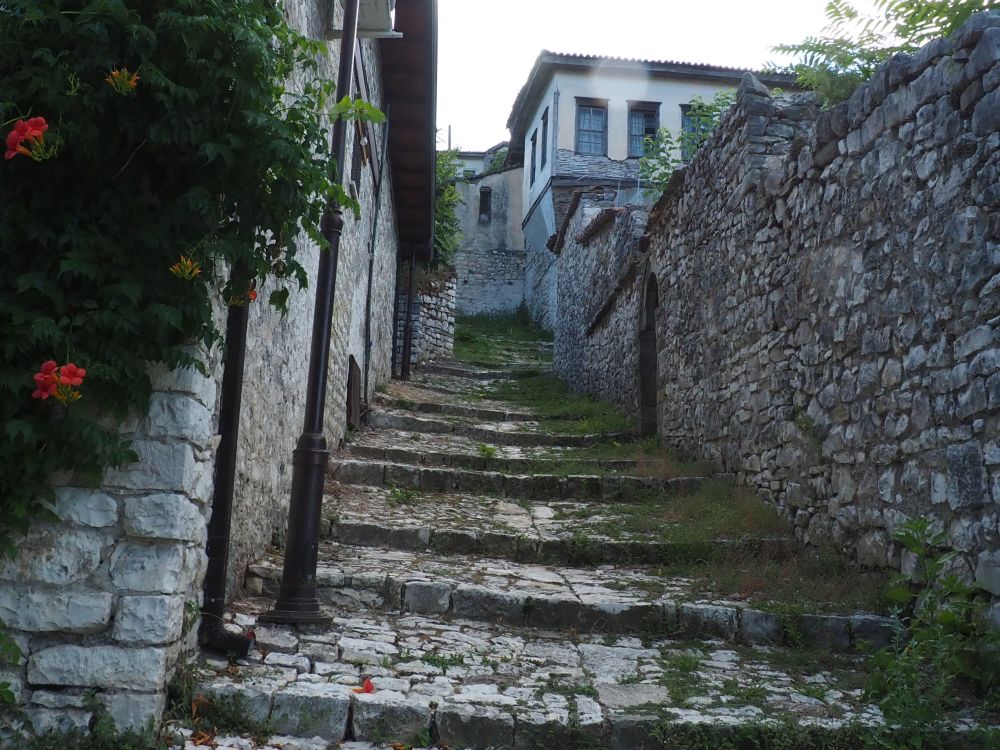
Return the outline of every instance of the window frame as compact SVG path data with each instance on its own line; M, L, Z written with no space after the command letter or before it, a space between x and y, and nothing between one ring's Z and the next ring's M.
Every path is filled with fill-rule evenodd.
M642 158L645 154L645 140L646 136L655 138L660 126L660 102L644 101L628 101L627 131L627 152L628 158ZM643 118L643 132L640 147L640 153L634 153L632 146L633 135L632 126L634 114L641 114ZM645 117L652 115L653 122L652 133L648 132Z
M492 214L492 188L487 186L482 186L479 192L479 223L490 223Z
M531 144L530 169L530 174L529 185L534 185L536 178L537 154L537 141L538 131L536 127L529 140Z
M547 106L541 117L542 124L541 147L540 169L544 169L547 162L548 136L549 113L549 109Z
M576 102L575 135L575 141L574 146L576 154L590 156L608 156L608 100L577 97ZM600 133L602 151L598 153L581 150L581 132L594 133ZM580 124L585 110L597 110L602 112L603 121L601 131L593 128L582 129Z

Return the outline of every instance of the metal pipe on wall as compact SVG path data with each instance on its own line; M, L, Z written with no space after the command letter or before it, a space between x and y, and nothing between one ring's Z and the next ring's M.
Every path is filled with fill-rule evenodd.
M378 224L380 213L384 171L387 154L389 132L388 107L386 113L387 118L383 133L381 152L379 156L379 168L370 242L365 315L365 362L363 382L363 398L366 405L369 401L370 362L372 345L371 334L371 303L373 280L373 276ZM391 323L395 326L395 317Z

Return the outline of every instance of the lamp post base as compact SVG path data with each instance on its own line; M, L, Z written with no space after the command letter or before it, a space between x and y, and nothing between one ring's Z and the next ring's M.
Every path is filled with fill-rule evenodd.
M308 611L289 609L283 609L277 606L273 609L257 617L257 621L263 623L305 625L329 625L333 620L333 616L318 608L313 611Z

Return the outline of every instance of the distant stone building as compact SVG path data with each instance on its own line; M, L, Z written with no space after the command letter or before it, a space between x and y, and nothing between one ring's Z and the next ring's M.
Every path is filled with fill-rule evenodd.
M643 201L638 168L645 137L664 127L675 133L690 126L686 112L695 96L709 101L718 91L734 90L746 70L678 62L635 60L542 51L538 57L513 106L507 125L511 133L509 163L524 165L522 180L523 230L527 254L525 296L532 318L551 330L556 313L554 256L546 249L564 217L574 190L601 185L616 190L618 205ZM788 87L792 82L788 76L760 76L768 86Z
M457 156L461 164L461 176L466 179L471 179L486 172L498 154L507 150L509 145L507 141L503 141L484 151L474 151L458 150Z

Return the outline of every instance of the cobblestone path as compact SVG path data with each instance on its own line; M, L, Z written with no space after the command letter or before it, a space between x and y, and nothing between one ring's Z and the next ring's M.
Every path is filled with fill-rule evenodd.
M781 611L735 597L707 597L686 575L667 575L657 566L678 553L677 545L652 529L628 529L618 522L636 500L654 493L665 503L680 502L707 482L723 480L681 467L666 471L637 458L581 457L580 447L608 442L608 436L542 431L533 413L480 395L497 379L518 376L516 368L490 370L451 363L424 367L409 384L394 383L379 399L370 422L331 463L318 579L320 596L336 617L329 628L258 626L255 617L269 607L280 577L281 558L272 552L251 568L246 585L251 596L231 605L229 628L256 630L253 657L235 665L205 657L200 681L204 691L215 696L240 695L249 720L268 721L275 735L265 747L307 750L380 746L568 750L685 747L667 739L685 727L701 724L715 728L775 721L828 732L848 722L879 722L881 714L863 701L858 642L886 643L892 627L884 618L855 613L805 612L797 621L793 642ZM714 540L716 545L741 545L747 555L779 556L793 541L775 536ZM258 748L252 739L215 738L220 747ZM521 365L535 364L546 355L522 349L515 352ZM372 692L358 692L369 678Z

